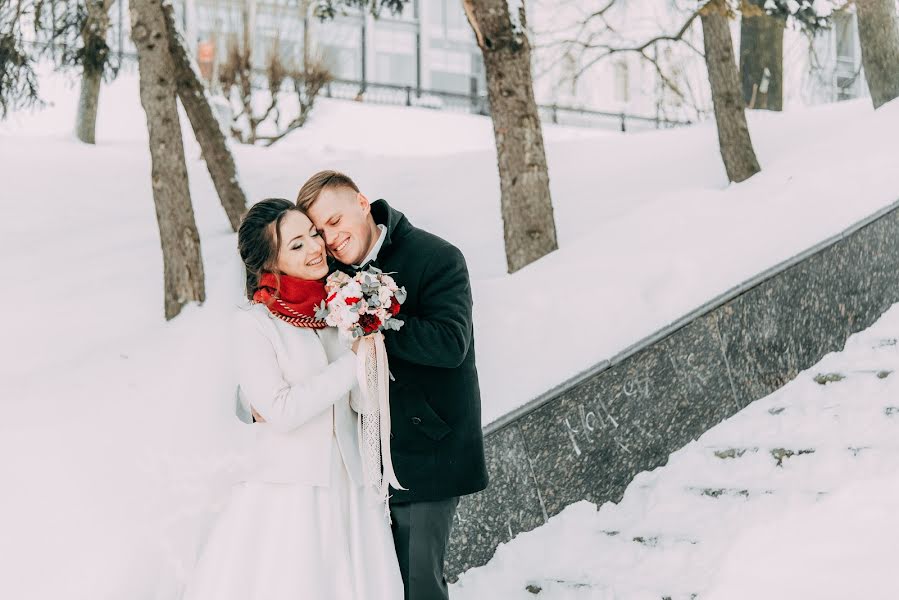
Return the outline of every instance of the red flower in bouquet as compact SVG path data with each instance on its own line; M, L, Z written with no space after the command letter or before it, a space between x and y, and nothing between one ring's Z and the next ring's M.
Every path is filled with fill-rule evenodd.
M378 331L381 326L381 321L375 314L367 313L369 314L360 315L359 320L359 324L366 335Z
M399 331L403 325L403 321L398 315L407 297L406 289L398 285L390 275L371 265L367 270L351 275L337 270L329 276L325 286L329 297L316 308L316 318L325 320L327 324L338 328L342 338L349 340L381 332Z

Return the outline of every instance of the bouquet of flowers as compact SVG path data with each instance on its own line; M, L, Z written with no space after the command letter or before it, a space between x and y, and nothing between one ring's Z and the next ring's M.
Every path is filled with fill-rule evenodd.
M385 504L385 511L389 522L389 487L406 490L397 480L392 464L390 450L389 371L383 331L400 331L404 321L398 316L407 296L405 289L397 285L393 278L376 267L371 266L353 276L338 271L329 276L326 282L327 297L316 310L316 318L325 320L328 325L336 327L345 340L363 339L357 351L357 377L360 393L351 395L351 404L358 414L358 432L365 482L376 490Z
M400 330L403 324L402 319L397 316L406 298L405 288L399 287L390 275L371 265L366 271L360 271L354 277L338 270L329 276L326 282L327 299L320 305L316 312L317 318L326 320L328 325L336 327L345 338L353 339L389 330Z

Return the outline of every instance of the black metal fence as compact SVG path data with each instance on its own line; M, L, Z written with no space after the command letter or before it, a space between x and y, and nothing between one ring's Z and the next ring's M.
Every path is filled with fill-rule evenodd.
M387 105L414 106L484 115L491 114L487 95L478 92L474 85L470 94L444 91L418 89L412 85L408 86L348 80L333 80L323 91L324 97ZM557 105L538 105L541 120L549 123L579 127L592 127L618 130L622 132L676 127L690 125L690 121L671 120L660 116L655 117L634 115L623 112L611 112Z
M325 97L384 105L411 106L489 116L490 108L486 94L479 90L474 80L469 94L448 91L419 89L410 85L406 86L365 81L336 79L327 84L322 93ZM539 117L545 122L567 126L597 128L624 132L668 128L690 125L691 121L672 120L659 116L651 117L619 112L602 111L554 104L550 105L538 105ZM137 55L132 51L120 49L116 52L120 68L124 72L137 72ZM263 70L254 71L253 88L267 89L266 76Z

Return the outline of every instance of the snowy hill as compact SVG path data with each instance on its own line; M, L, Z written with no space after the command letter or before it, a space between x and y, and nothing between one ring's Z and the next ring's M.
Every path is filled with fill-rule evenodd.
M505 275L498 185L490 121L483 117L334 101L323 103L309 126L271 149L236 147L239 172L250 197L292 197L308 175L325 166L348 171L371 197L386 197L414 222L458 244L467 256L474 281L478 354L484 392L486 423L666 325L700 304L897 199L899 195L898 147L886 131L896 131L899 109L896 102L875 113L862 101L783 115L751 114L753 135L764 171L745 184L727 187L712 125L631 135L553 127L546 127L551 183L562 250L512 277ZM16 380L103 348L116 352L116 345L159 327L161 310L161 267L150 188L146 135L134 77L123 77L103 93L96 148L79 145L70 135L76 92L60 78L49 79L44 88L56 102L54 109L18 117L0 128L0 176L4 180L3 207L13 217L3 224L4 267L21 276L25 264L34 282L34 267L53 259L53 249L25 244L39 230L66 246L65 287L72 319L63 344L55 333L30 332L29 349L19 347L19 359L0 372ZM590 272L591 278L579 286L597 299L601 334L573 338L564 326L540 331L538 349L519 322L554 309L552 295L526 293L534 281L566 281ZM224 265L237 269L233 241L194 142L187 141L191 185L210 279L220 278ZM96 311L101 291L90 285L100 272L112 277L133 302ZM31 304L10 325L17 340L42 307ZM513 383L503 376L510 364L524 367ZM47 210L25 210L44 200Z
M5 217L0 226L0 261L6 274L1 315L5 419L0 428L0 475L7 493L0 495L0 564L17 578L0 582L4 596L19 598L154 598L156 586L170 584L191 537L202 533L210 490L227 479L228 456L239 448L242 434L231 417L233 387L228 366L227 315L240 299L242 278L235 243L193 141L188 141L189 172L206 265L208 301L167 324L162 321L162 266L150 187L146 135L134 75L126 75L103 91L96 147L81 146L70 133L78 90L60 77L45 78L44 90L56 105L0 124L0 201ZM469 260L475 294L478 365L482 380L485 424L657 330L729 288L893 202L899 195L898 147L887 132L898 130L899 103L874 112L863 102L779 115L751 115L752 132L764 171L745 184L727 187L712 125L632 135L549 127L545 131L561 250L513 276L505 275L498 184L490 121L482 117L333 101L321 103L310 125L271 149L235 147L239 172L250 198L291 197L309 174L326 167L347 170L371 197L386 197L414 222L460 245ZM595 324L583 330L584 309ZM41 576L50 564L54 579Z

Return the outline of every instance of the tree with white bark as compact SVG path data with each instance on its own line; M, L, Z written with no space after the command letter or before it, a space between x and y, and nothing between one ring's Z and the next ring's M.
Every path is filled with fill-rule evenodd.
M80 96L76 119L76 136L84 143L95 144L96 125L101 87L104 78L114 78L118 67L113 61L107 41L110 20L109 11L115 0L84 0L84 18L81 30L81 46L73 57L82 69Z

